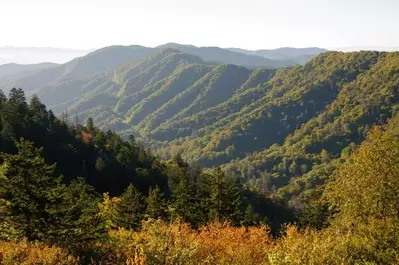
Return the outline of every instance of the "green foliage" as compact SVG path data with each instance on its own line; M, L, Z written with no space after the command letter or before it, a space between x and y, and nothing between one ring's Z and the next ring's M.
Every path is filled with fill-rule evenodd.
M146 213L149 218L157 219L160 218L162 219L166 219L167 215L167 211L166 207L167 207L165 199L163 194L158 186L154 186L156 187L154 189L150 187L149 194L147 200L147 204Z
M210 184L210 195L209 210L210 218L218 222L223 222L229 220L236 224L241 220L242 216L240 208L242 202L240 194L240 188L237 182L234 178L228 176L222 171L220 167L217 167L214 171L211 177Z
M23 90L12 89L8 98L0 93L0 147L2 164L0 170L0 235L2 240L18 240L25 236L28 241L38 240L67 248L85 263L92 259L106 263L112 260L136 264L187 263L197 254L197 261L215 264L245 264L244 259L254 258L260 264L396 264L398 255L398 186L399 129L398 103L399 53L362 52L352 53L329 52L318 56L305 65L275 70L252 70L232 65L206 65L200 58L173 50L164 50L145 58L92 76L85 80L69 80L69 85L84 84L85 98L80 102L74 102L74 112L82 107L82 121L87 120L86 125L72 124L70 110L64 112L61 122L34 95L27 104ZM235 238L248 238L261 222L270 224L271 232L281 237L263 248L257 259L250 254L258 245L246 248L237 242L234 249ZM158 147L156 153L172 160L162 161L148 149L137 143L132 132L151 145ZM125 138L110 130L105 132L94 125L98 120L103 127L116 126ZM124 242L135 243L126 247L135 253L129 254L110 247L119 246ZM215 234L207 233L221 223L231 223L231 227L221 229ZM187 223L172 232L164 221L171 222L171 229L181 221ZM299 227L288 226L281 230L281 224L295 221ZM216 240L229 237L226 249ZM104 105L91 108L99 98L104 100ZM120 227L125 228L106 236L106 232ZM130 239L111 238L117 233ZM256 240L267 241L263 233ZM199 166L213 167L219 164L213 171ZM243 258L234 254L242 250ZM291 214L295 208L296 220ZM212 241L203 235L213 236ZM100 195L105 192L102 202Z
M36 149L32 143L22 139L17 145L19 150L17 155L2 154L1 181L1 191L0 195L2 215L1 237L5 239L13 239L25 237L29 240L49 240L71 248L78 248L87 243L98 239L105 235L105 231L102 222L98 216L98 195L94 193L94 189L81 179L75 180L67 186L61 183L62 177L55 177L55 165L50 166L46 164L42 155L42 149Z
M98 204L100 201L100 196L95 192L93 187L87 184L82 178L78 178L69 184L63 196L63 203L59 206L62 210L62 215L61 219L62 225L60 229L56 232L57 243L62 246L80 251L95 241L104 239L106 236L106 232L105 225L99 214Z
M1 179L1 193L0 195L3 209L5 209L2 225L11 228L12 232L18 231L21 237L25 237L31 240L48 238L52 236L52 226L58 227L58 213L56 208L62 197L63 191L63 187L61 184L61 178L54 176L55 165L50 166L46 164L41 154L41 150L34 148L33 143L21 139L21 142L17 144L18 150L18 154L14 155L6 154L2 154ZM9 237L5 228L2 237Z
M120 202L116 204L115 211L116 211L115 220L115 224L119 227L124 227L130 229L138 229L144 216L145 205L144 204L144 199L135 187L131 183L126 189L124 193L121 194L120 198Z

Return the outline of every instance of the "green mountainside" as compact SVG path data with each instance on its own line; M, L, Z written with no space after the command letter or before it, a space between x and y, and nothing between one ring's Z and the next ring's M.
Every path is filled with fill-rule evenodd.
M227 171L242 177L253 188L288 201L297 208L306 200L316 194L326 178L365 138L373 124L382 124L395 114L399 98L399 53L366 51L349 53L327 52L320 54L304 65L289 66L277 69L249 68L232 64L221 64L205 60L199 51L204 52L204 48L167 44L176 48L147 48L138 46L105 48L61 66L44 70L37 74L17 81L29 93L36 93L44 103L71 123L79 123L91 118L99 128L114 130L126 138L132 133L143 143L156 149L157 154L166 159L180 153L185 160L209 168L220 165ZM196 50L197 54L180 51ZM292 53L296 56L302 56L306 53ZM108 58L105 63L101 58ZM130 55L126 57L126 50Z
M25 89L11 88L7 96L0 90L0 263L11 264L240 264L396 264L398 260L399 232L399 52L326 52L318 55L305 64L278 68L257 68L206 60L201 56L174 48L150 48L131 46L106 48L65 64L28 73L22 70L13 75L18 84L31 84ZM0 84L8 87L10 78L2 78ZM205 48L189 47L197 52L209 52Z
M17 77L12 77L2 81L0 87L3 91L7 92L13 87L23 87L25 91L30 91L41 88L46 85L52 83L56 83L62 80L67 80L82 77L99 72L105 71L107 69L148 54L152 49L140 46L113 46L100 49L82 57L77 58L67 63L49 69L45 69L37 73L26 76L21 78Z
M25 66L19 66L10 64L6 65L0 65L0 77L6 77L0 84L0 89L7 92L14 87L23 87L25 91L32 91L40 89L49 84L56 84L60 82L66 82L71 79L82 78L86 77L92 74L104 72L105 70L116 67L122 64L154 53L164 49L176 49L188 54L194 55L211 64L215 63L234 64L252 68L256 67L275 68L288 65L294 65L300 62L279 58L275 60L267 58L261 55L241 53L217 47L199 47L169 43L153 48L145 47L137 45L127 46L123 46L117 45L103 48L95 51L64 64L45 69L46 64L41 64ZM30 71L21 76L8 75L8 72L20 71L24 68L37 69L43 69L43 71Z
M298 63L290 59L288 55L286 59L282 57L270 58L261 54L256 54L237 52L233 50L229 49L225 49L217 47L198 47L191 45L184 45L173 43L168 43L163 45L158 46L160 49L167 48L176 49L181 51L185 53L192 54L201 57L205 61L210 62L230 64L234 64L243 66L251 68L256 67L261 67L276 68L289 65L294 65Z

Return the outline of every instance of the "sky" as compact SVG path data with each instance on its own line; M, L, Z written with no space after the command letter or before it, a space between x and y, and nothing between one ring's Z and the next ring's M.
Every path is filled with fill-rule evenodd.
M399 24L399 0L225 0L13 0L0 0L0 46L35 47L50 47L80 49L94 49L117 44L122 45L138 44L151 47L170 42L203 46L236 47L248 49L267 49L281 47L321 47L325 48L360 47L399 47L399 32L396 28Z

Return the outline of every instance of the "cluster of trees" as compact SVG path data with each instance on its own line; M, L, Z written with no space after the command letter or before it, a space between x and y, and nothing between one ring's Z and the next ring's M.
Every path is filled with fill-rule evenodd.
M47 79L43 77L40 84L30 86L27 91L36 88L41 98L57 113L68 108L69 118L79 112L79 120L86 121L91 117L96 125L103 129L112 128L126 140L132 134L155 149L160 158L169 159L178 153L190 163L198 163L207 169L224 164L223 169L243 178L254 188L266 193L275 193L277 197L301 208L306 192L321 193L316 190L333 169L340 165L353 148L364 140L373 124L382 124L396 113L398 98L398 53L366 51L349 53L327 52L315 57L305 65L275 69L248 69L241 66L206 63L199 57L172 49L157 50L150 54L148 49L137 47L112 47L97 52L63 66L54 68L61 71L55 82L45 85ZM77 123L65 130L55 123L57 130L70 131L64 136L69 140L62 140L65 148L70 155L81 166L74 168L61 164L55 169L69 181L76 176L82 176L99 191L108 191L113 195L120 194L130 182L143 193L148 193L149 183L155 183L164 191L168 185L164 166L153 158L152 154L133 142L126 143L111 132L90 131L95 148L80 147L82 129ZM47 138L51 133L38 131L33 135L6 136L9 125L5 122L4 136L17 139L21 136L35 142L39 146L51 146L43 151L48 162L55 162L57 144L49 144ZM94 63L115 56L115 61L92 68ZM126 58L135 59L125 64L120 54L130 52ZM147 170L156 179L145 183ZM126 162L127 153L135 154L136 158ZM30 139L35 135L47 135L42 139ZM121 186L110 180L117 177ZM66 157L60 157L56 160L64 161Z
M176 51L166 50L146 59L120 68L123 75L113 77L124 81L125 87L112 86L109 92L119 92L122 99L104 92L109 84L102 83L112 71L93 79L89 86L97 86L89 93L97 99L103 97L108 103L72 118L71 112L64 112L60 121L34 96L27 102L22 89L12 89L8 97L0 92L0 236L4 243L0 248L9 249L17 240L40 241L17 249L34 252L48 244L58 244L57 255L72 255L83 263L90 259L114 259L106 251L135 264L150 264L162 256L165 264L173 264L171 256L198 264L208 255L215 255L214 264L230 259L231 264L244 264L238 257L225 258L222 241L213 247L219 250L212 254L200 246L210 243L199 235L231 234L230 240L246 235L240 231L255 231L255 241L271 240L262 250L261 260L266 264L325 264L375 262L379 264L392 264L397 253L397 177L399 78L399 53L362 52L354 53L328 53L320 55L304 66L271 70L252 70L230 65L215 66L198 64L197 58ZM157 156L127 134L136 131L157 148ZM109 124L119 128L124 138L112 131L102 131L93 124L98 121L103 125L110 122L116 116L119 122ZM296 226L280 227L286 222L296 222ZM171 238L192 243L179 245ZM228 226L211 230L225 221ZM156 239L157 235L164 235L165 242ZM136 247L118 249L125 244ZM116 249L122 253L116 254L109 249ZM282 236L272 240L271 234ZM125 232L114 233L118 228ZM149 108L153 103L157 110ZM187 256L178 256L183 251Z
M0 208L1 225L0 260L2 264L60 264L64 265L91 264L133 264L137 265L174 264L228 264L241 265L260 264L271 265L306 264L354 264L394 264L398 263L399 235L399 211L397 200L399 193L398 175L399 171L399 116L395 116L387 125L373 127L365 140L331 175L318 203L323 207L312 206L304 217L311 222L284 226L279 236L272 236L268 227L263 225L245 226L236 226L221 221L229 219L234 223L238 201L237 187L218 167L212 174L208 199L211 222L197 227L190 225L194 216L179 212L186 205L188 209L193 204L181 205L194 197L186 192L175 192L181 189L185 191L193 179L188 178L194 169L177 157L173 163L174 173L170 179L170 185L175 190L171 204L167 207L159 187L151 190L145 203L138 203L144 199L132 184L118 197L112 197L105 193L103 200L94 194L94 190L80 179L64 184L52 175L55 166L46 165L39 150L31 143L23 140L18 144L19 152L15 154L2 154L0 186L1 203ZM21 232L28 237L29 241L18 241ZM172 214L181 215L181 219L173 219ZM231 194L228 202L223 199L227 194ZM55 241L58 245L49 248ZM226 182L230 188L224 189Z
M94 126L92 119L88 119L87 125L70 124L66 112L61 120L57 119L34 95L28 105L22 90L12 89L8 98L3 95L0 106L1 127L0 210L0 236L2 240L18 240L26 237L29 241L39 241L48 242L67 247L73 246L79 251L94 242L107 238L107 229L122 228L140 230L142 221L146 219L161 219L165 221L181 220L188 223L193 227L198 227L214 221L223 222L227 221L235 225L254 226L262 222L270 224L277 231L281 223L292 218L291 212L284 206L254 191L248 189L234 176L226 174L218 167L212 171L204 172L197 166L191 166L178 156L164 163L130 137L128 141L123 141L121 137L111 131L103 132Z

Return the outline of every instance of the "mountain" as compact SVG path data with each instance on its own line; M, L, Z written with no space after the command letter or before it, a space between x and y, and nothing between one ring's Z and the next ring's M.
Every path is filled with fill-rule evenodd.
M273 264L395 264L398 246L399 148L399 53L369 51L349 53L329 52L318 55L305 65L275 69L249 69L238 65L206 63L199 57L172 49L163 49L149 55L83 77L75 74L37 90L57 107L69 107L60 120L34 95L28 102L22 89L12 89L8 97L0 94L0 158L1 162L0 195L0 248L6 264L35 260L37 264L110 264L126 264L127 259L155 264L201 264L204 259L216 264ZM113 127L123 134L134 133L154 146L159 155L177 154L165 161L137 142L133 134L123 138L115 132L101 130L95 126L91 115L104 129ZM71 110L80 112L73 122L68 118ZM78 124L82 114L87 118L86 125ZM182 221L170 224L171 217ZM162 241L163 248L153 248ZM197 162L209 168L199 167Z
M228 50L245 54L250 55L254 55L259 56L273 60L283 61L290 62L289 65L298 64L304 64L311 60L315 56L327 51L327 50L315 47L311 48L293 48L285 47L283 48L274 49L268 50L257 50L253 51L236 48L228 48Z
M398 107L399 53L368 51L347 53L339 52L327 52L319 54L304 65L296 65L277 69L257 68L253 69L238 65L209 62L198 56L169 48L132 47L111 47L92 53L61 66L43 70L38 74L17 80L27 91L34 92L55 112L69 117L69 122L82 122L91 117L96 125L105 130L112 129L124 137L134 134L142 142L155 148L161 157L169 157L178 153L190 162L196 162L208 168L221 164L226 171L240 176L256 189L272 193L279 198L299 206L302 200L317 190L324 180L355 147L363 141L372 125L384 123L395 114ZM35 79L40 81L40 85L32 85ZM49 77L47 81L42 78L44 72Z
M265 49L259 50L248 50L237 48L228 48L228 50L245 54L250 55L254 55L259 56L273 60L292 62L289 64L296 64L294 63L303 64L307 62L311 60L310 59L319 54L326 52L327 50L319 48L314 47L308 48L298 48L282 47L284 48L272 49L268 49L270 50Z
M43 70L37 73L20 78L9 78L1 83L0 88L4 91L8 91L13 87L23 87L25 91L31 91L42 87L50 83L55 83L59 81L82 77L99 72L105 71L107 69L148 54L152 49L140 46L111 46L90 53L82 57L75 58L67 63L58 66Z
M65 63L77 57L85 56L90 50L63 49L58 48L24 47L18 47L6 46L4 47L0 47L0 65L3 64L13 63L22 64L37 64L43 62Z
M236 92L249 93L246 89L268 81L276 70L258 69L253 70L240 66L226 64L218 65L206 63L199 57L171 49L164 49L141 59L126 63L99 73L80 78L72 78L49 84L35 91L46 104L59 113L67 109L72 113L78 112L82 120L91 116L99 126L112 128L126 135L138 130L142 131L146 135L145 131L155 131L161 125L167 121L178 120L197 113L205 109L215 107L234 96ZM261 92L249 90L255 94Z
M318 56L304 66L280 69L268 82L255 89L249 89L216 106L193 115L169 122L159 127L150 134L150 138L167 141L161 153L183 153L186 158L192 161L199 161L202 165L209 167L219 164L226 164L225 168L249 180L257 187L267 192L278 190L277 195L286 200L292 200L299 196L309 196L310 190L316 191L337 165L355 146L363 141L373 124L382 124L397 112L399 100L399 53L360 52L350 53L328 52Z
M0 65L0 79L6 77L13 77L17 76L19 77L29 75L31 75L43 69L56 67L59 64L52 63L48 63L28 64L26 65L11 63L8 64Z
M182 52L200 57L206 64L233 64L251 68L261 67L264 68L277 68L288 65L294 65L298 63L291 60L272 60L256 55L248 55L216 47L197 47L190 45L185 45L170 43L153 48L150 48L137 45L127 46L112 46L100 49L83 56L74 59L64 64L46 69L42 71L30 72L23 76L9 76L0 83L0 89L6 92L13 87L23 87L26 92L39 90L49 84L54 84L65 81L85 77L95 73L100 73L108 69L136 59L141 58L161 50L171 48ZM35 48L26 48L28 51L35 50ZM13 47L7 47L8 50L13 50ZM49 51L58 51L57 48ZM37 48L39 52L43 48Z
M185 45L173 43L169 43L162 45L158 46L158 48L170 48L179 50L183 52L195 55L201 57L204 61L211 62L230 64L234 64L252 68L257 67L276 68L284 66L296 64L289 60L278 58L279 59L266 58L257 54L243 53L217 47L198 47L191 45Z

